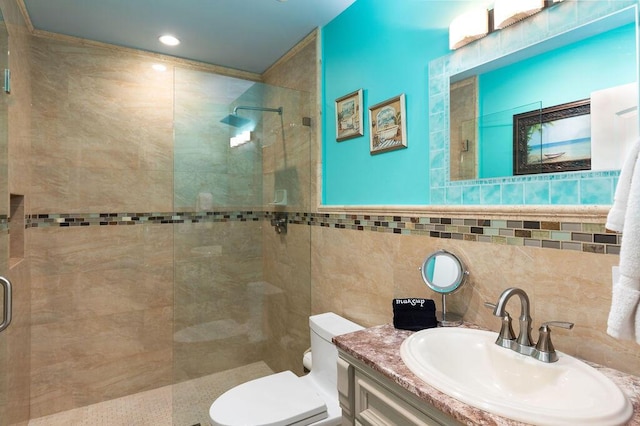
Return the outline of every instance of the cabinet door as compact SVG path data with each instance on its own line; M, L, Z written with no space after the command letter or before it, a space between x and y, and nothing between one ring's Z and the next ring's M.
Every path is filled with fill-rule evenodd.
M355 371L353 366L343 359L339 357L337 364L337 383L339 402L342 412L342 426L354 425L354 374Z
M356 419L355 423L364 426L428 426L441 424L400 399L381 386L367 378L356 373L355 379Z

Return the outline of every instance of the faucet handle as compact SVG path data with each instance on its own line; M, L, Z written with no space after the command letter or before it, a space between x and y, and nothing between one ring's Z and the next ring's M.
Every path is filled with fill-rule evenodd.
M556 321L550 321L542 324L540 328L545 327L548 329L548 326L561 327L567 329L571 329L573 328L575 324L570 322Z
M557 354L551 340L551 330L548 326L561 327L567 329L572 329L575 323L558 321L550 321L542 324L539 330L539 336L538 341L534 350L531 356L541 361L549 363L559 360Z
M515 340L515 334L512 327L512 321L511 317L507 311L504 311L505 315L501 318L501 329L499 333L498 337L495 343L500 346L507 348L512 348L513 344ZM489 302L485 302L484 306L495 311L496 305Z

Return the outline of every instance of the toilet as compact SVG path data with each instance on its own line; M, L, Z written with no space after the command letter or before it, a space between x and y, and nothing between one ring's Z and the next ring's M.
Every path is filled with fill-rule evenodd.
M263 426L336 426L341 424L341 411L338 400L337 381L337 368L338 352L332 341L332 337L364 329L362 327L333 313L325 313L309 317L311 343L312 367L309 374L299 377L290 371L278 373L244 383L229 390L215 400L209 410L211 426L238 426L242 425Z

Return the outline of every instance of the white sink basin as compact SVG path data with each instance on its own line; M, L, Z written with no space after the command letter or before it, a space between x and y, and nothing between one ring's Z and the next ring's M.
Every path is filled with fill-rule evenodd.
M626 423L633 414L632 405L620 388L600 372L575 358L559 352L559 361L548 364L495 345L497 333L480 330L447 327L428 329L416 333L405 340L401 346L401 357L409 369L428 384L448 395L477 408L515 420L538 425L618 425Z

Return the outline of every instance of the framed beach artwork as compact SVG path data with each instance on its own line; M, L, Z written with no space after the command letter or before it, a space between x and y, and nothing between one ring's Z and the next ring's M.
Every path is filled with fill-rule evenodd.
M335 101L336 121L336 137L337 141L341 141L360 136L363 136L363 114L362 110L363 98L363 94L362 89L353 92L339 98Z
M405 94L400 95L377 104L369 108L370 138L370 154L376 154L397 149L407 147L406 121L405 102Z
M513 140L514 154L513 171L514 175L561 172L583 170L589 170L591 166L591 131L590 100L587 99L513 115Z

